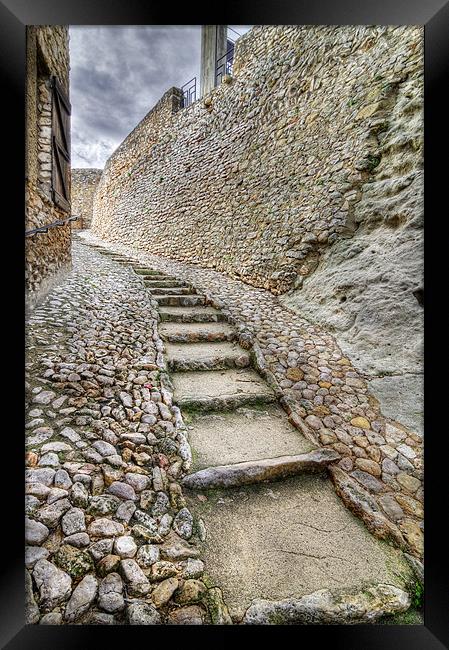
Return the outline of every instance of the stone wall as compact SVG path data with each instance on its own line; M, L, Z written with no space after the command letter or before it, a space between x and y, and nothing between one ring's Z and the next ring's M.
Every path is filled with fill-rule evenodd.
M90 168L80 168L76 169L72 169L72 182L71 186L72 194L72 213L80 218L74 221L72 227L75 229L85 229L90 227L92 219L93 199L102 173L102 169Z
M52 166L51 143L52 106L51 99L50 77L55 74L64 89L69 94L69 71L68 26L28 26L27 31L26 119L26 174L25 193L26 201L25 230L33 230L69 216L55 205L51 196L51 174ZM28 307L32 307L41 299L56 280L70 268L71 260L71 233L70 224L51 229L45 234L38 234L25 240L25 266L26 302Z
M237 41L233 79L184 110L165 111L157 123L154 116L157 106L108 160L94 204L93 232L110 241L127 243L147 251L210 267L278 293L299 285L316 267L322 252L349 231L361 187L369 181L378 164L378 141L374 133L381 130L388 110L405 81L416 76L422 65L422 28L407 27L263 26L254 28Z

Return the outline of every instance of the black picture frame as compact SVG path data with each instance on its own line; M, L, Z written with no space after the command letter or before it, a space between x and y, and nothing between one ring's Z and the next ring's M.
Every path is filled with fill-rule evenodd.
M212 12L188 3L175 9L170 4L139 0L57 0L3 0L0 4L0 64L2 71L3 138L11 137L11 144L3 147L8 163L3 172L4 198L9 205L3 216L13 257L4 271L4 302L9 314L2 355L7 368L11 398L20 401L23 394L23 345L24 319L23 288L15 285L13 277L20 283L20 263L24 269L23 221L24 207L23 178L25 166L24 137L25 109L25 26L36 24L102 25L175 24L378 24L425 25L425 159L426 269L425 336L426 347L425 410L426 437L425 448L425 570L424 625L408 626L351 625L345 626L293 626L292 630L275 626L261 629L250 626L159 628L72 626L26 626L24 612L24 582L23 465L22 404L7 406L13 415L11 429L4 430L5 449L3 463L11 473L2 498L2 537L7 546L0 563L0 644L8 649L41 648L91 648L117 641L119 645L134 643L136 633L145 644L182 642L200 644L210 638L215 645L228 643L236 637L247 643L254 643L254 634L270 643L289 631L295 644L329 645L333 649L375 650L391 648L398 650L436 650L449 647L449 594L447 538L444 531L446 520L447 428L444 416L446 377L440 370L449 367L442 361L445 319L436 309L444 300L445 292L439 290L437 280L445 274L437 265L446 259L447 238L442 233L447 211L447 148L444 143L449 127L449 112L444 97L447 86L443 75L449 69L449 2L442 0L295 0L266 0L251 4L243 1L217 4Z

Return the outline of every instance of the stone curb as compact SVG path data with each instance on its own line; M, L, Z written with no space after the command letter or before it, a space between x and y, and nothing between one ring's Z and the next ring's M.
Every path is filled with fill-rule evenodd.
M282 456L277 458L243 462L230 465L217 466L204 469L185 477L182 481L184 487L196 489L237 486L280 479L304 472L313 472L322 471L330 463L340 458L337 452L325 449L319 449L305 454L290 456Z
M384 584L380 584L369 587L364 592L339 592L333 593L326 589L317 591L297 599L292 598L279 601L274 601L255 599L245 613L242 623L249 625L315 624L345 624L372 623L383 616L405 611L409 608L411 603L410 596L404 591L392 585Z

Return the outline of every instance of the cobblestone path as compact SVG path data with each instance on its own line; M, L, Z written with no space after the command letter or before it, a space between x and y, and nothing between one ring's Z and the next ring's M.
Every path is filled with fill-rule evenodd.
M97 250L74 240L74 270L31 315L27 329L26 512L28 621L43 624L209 624L372 621L384 614L407 610L419 562L400 550L373 537L336 494L328 473L342 458L332 446L324 446L295 416L295 411L263 364L249 332L235 326L232 317L184 278L144 265L136 255L114 254L103 247Z

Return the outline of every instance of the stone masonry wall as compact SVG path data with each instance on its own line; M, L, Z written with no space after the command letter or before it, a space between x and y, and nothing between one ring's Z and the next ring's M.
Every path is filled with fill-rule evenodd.
M66 92L69 93L69 69L68 28L64 26L29 26L27 30L26 120L26 172L25 195L26 199L25 231L47 225L68 216L54 204L51 197L51 132L52 114L50 80L51 75L56 75ZM27 307L33 307L45 294L58 278L70 268L71 260L71 233L70 224L51 229L46 233L27 238L25 242L25 274Z
M75 229L84 229L90 227L92 219L93 199L102 173L102 169L90 168L80 168L76 169L72 169L72 182L71 186L72 194L72 213L80 218L74 221L72 227Z
M378 142L372 131L382 130L382 108L389 110L403 84L419 75L422 65L422 28L416 27L258 26L237 40L233 75L207 96L182 111L176 101L168 102L175 92L173 88L109 158L94 201L93 232L111 242L127 243L146 251L218 270L279 294L300 285L317 267L322 252L350 231L355 204L360 200L360 188L369 181L378 164Z

